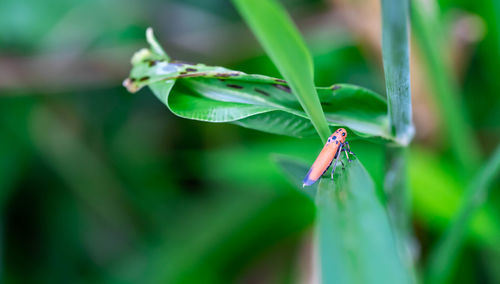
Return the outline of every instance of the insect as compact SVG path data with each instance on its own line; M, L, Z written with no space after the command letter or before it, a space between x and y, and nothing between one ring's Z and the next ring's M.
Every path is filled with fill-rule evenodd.
M303 181L303 187L312 185L325 173L333 162L333 166L331 174L331 178L333 179L333 175L338 161L340 160L344 168L344 163L340 159L340 155L342 151L345 153L348 160L350 162L348 153L355 156L350 149L349 144L346 140L347 131L343 128L339 128L328 138L327 142L323 148L308 172Z

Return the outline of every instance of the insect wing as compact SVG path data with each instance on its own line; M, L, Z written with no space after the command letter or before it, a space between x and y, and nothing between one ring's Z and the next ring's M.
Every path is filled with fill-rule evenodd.
M311 167L309 171L305 177L303 181L303 186L309 186L315 183L323 174L327 170L331 164L333 160L338 149L338 144L332 143L327 143L322 150Z

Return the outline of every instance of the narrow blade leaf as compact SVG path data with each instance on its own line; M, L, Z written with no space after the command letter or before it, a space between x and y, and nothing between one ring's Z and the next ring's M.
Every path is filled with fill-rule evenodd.
M301 104L311 121L324 143L331 133L314 87L312 58L299 32L285 11L279 4L272 0L234 0L235 5L269 56L285 79L288 81L293 92L298 98Z
M303 187L303 178L311 166L292 158L282 155L275 155L273 158L274 160L285 174L289 180L295 187L303 192L310 197L314 199L316 196L318 186L318 182L312 185L307 187Z
M317 226L318 251L321 262L321 277L323 283L411 283L411 278L403 263L397 249L397 245L390 224L387 213L375 194L374 183L360 162L356 160L347 165L345 170L338 169L332 182L329 177L321 179L316 197L316 202L319 208Z
M472 219L480 208L484 205L489 193L492 184L500 171L500 144L488 162L483 167L474 179L469 184L461 205L458 211L438 245L432 252L426 272L426 279L428 283L446 283L460 255L461 247Z

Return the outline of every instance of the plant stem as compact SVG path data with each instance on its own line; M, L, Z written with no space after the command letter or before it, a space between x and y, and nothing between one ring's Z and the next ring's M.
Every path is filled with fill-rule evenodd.
M387 164L384 185L387 201L387 206L392 224L395 230L395 235L399 253L407 270L412 277L412 281L415 282L413 267L413 257L411 251L412 233L410 223L410 198L407 183L406 165L407 161L405 148L412 140L414 133L414 128L412 122L412 114L410 84L409 57L408 30L408 14L407 10L408 4L406 0L381 0L382 12L382 52L388 104L389 126L390 131L395 137L399 145L388 145L386 149Z
M409 273L413 278L413 283L417 282L414 269L413 236L413 231L411 225L411 199L410 192L408 187L407 170L406 166L408 162L407 155L407 148L396 146L386 148L386 173L384 183L384 190L386 194L387 202L387 211L393 227L400 256L405 266Z
M486 199L489 193L490 185L500 170L500 144L499 144L491 159L487 163L479 172L473 180L468 185L464 198L456 216L451 223L446 232L431 255L427 266L425 283L445 283L449 277L453 268L458 255L471 219Z
M443 46L441 42L442 34L440 31L441 24L437 21L437 7L432 7L432 1L426 1L425 6L419 1L412 1L411 10L412 22L417 40L427 62L427 73L432 86L434 95L442 113L443 120L447 134L443 137L447 137L454 155L465 174L469 175L478 167L480 160L479 148L473 134L470 126L467 122L467 115L464 109L457 85L452 77L449 69L446 65L442 54ZM464 147L464 141L467 141L467 147Z
M388 103L388 112L389 116L390 130L395 136L400 145L408 145L414 134L414 128L412 122L412 117L410 87L409 57L408 36L408 28L407 24L408 20L407 9L408 5L406 0L381 0L382 10L382 53Z
M397 211L392 213L399 220L392 220L397 228L410 227L402 224L407 224L410 218L407 199L406 174L405 168L406 160L402 146L406 146L411 140L414 130L411 119L411 106L409 60L409 53L407 25L407 0L381 0L382 10L382 51L385 77L388 103L388 109L390 128L397 139L400 143L400 146L394 145L387 145L387 155L386 174L384 186L387 197L388 208ZM401 235L409 235L405 233Z

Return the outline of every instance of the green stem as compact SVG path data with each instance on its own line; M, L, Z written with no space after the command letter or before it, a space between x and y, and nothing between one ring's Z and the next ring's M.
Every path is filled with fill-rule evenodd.
M405 146L409 144L414 134L414 128L412 122L412 114L410 84L409 57L408 28L408 14L407 10L408 4L406 0L381 0L382 16L382 50L388 105L389 125L391 133L395 136L399 145L388 145L386 149L387 157L386 172L384 187L390 219L394 230L399 253L409 274L415 283L413 267L413 257L411 251L411 236L409 191L407 185L406 165L407 163Z
M500 144L496 150L492 157L467 187L462 204L458 211L458 213L448 228L445 234L438 244L436 248L431 255L427 266L425 283L444 283L448 280L453 268L471 220L474 215L484 202L489 194L490 185L498 174L500 170Z
M407 166L407 148L396 146L388 146L386 149L386 173L384 183L384 189L386 196L387 209L389 217L393 226L399 253L404 264L407 270L412 277L414 283L417 283L414 268L414 256L412 252L413 234L411 223L411 198L408 186Z
M407 1L403 0L382 0L382 50L384 70L388 103L388 109L390 125L390 131L395 135L400 145L408 145L414 134L414 129L412 121L409 62L408 27Z

